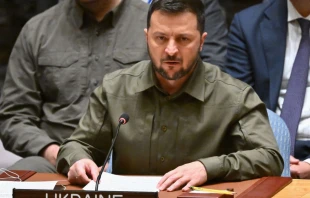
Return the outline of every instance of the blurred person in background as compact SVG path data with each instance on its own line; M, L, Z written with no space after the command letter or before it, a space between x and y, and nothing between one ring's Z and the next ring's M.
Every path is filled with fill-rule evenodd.
M20 31L23 26L30 18L39 13L56 4L59 0L47 0L41 1L43 0L0 0L0 30L1 28L0 35L0 93L2 88L9 57L13 46Z
M25 169L40 172L55 172L55 160L61 143L71 135L88 104L90 93L101 83L103 75L118 69L127 67L141 60L149 59L145 42L143 30L146 26L146 17L148 5L142 1L132 0L113 0L109 1L103 0L63 0L53 7L29 20L23 28L15 44L10 57L0 104L0 132L4 147L18 155L25 157L8 169Z
M275 112L283 118L290 132L291 138L291 147L290 168L292 177L297 178L310 179L310 77L309 73L310 59L310 0L265 0L264 2L240 12L236 14L230 28L228 49L227 56L227 63L224 70L233 76L251 85L269 109Z

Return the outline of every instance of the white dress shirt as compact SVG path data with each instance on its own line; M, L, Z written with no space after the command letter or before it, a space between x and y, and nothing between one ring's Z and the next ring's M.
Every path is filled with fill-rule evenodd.
M279 116L280 115L288 83L291 73L294 61L298 51L299 45L301 38L301 29L299 24L296 19L300 18L304 18L310 21L310 15L307 17L302 17L295 8L292 4L290 0L287 0L288 8L288 28L286 46L285 60L282 80L280 94L278 100L278 104L276 112ZM310 69L309 71L308 80L302 112L300 122L298 127L297 140L310 140L310 82ZM309 61L309 67L310 65L310 59Z

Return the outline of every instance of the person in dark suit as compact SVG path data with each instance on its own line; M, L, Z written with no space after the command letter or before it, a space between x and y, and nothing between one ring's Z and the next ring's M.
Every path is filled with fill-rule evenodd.
M262 2L262 0L226 0L219 0L220 5L223 7L225 11L227 24L230 25L234 15L235 15L235 13L239 12L244 9L254 5Z
M227 33L228 33L224 14L222 9L218 1L219 0L201 0L205 8L204 12L205 16L205 23L204 27L208 35L204 41L203 49L200 53L200 57L201 57L203 61L222 67L223 67L225 63L225 59L227 44Z
M265 0L264 2L242 11L234 16L230 29L228 45L227 60L224 70L228 73L252 86L269 109L273 110L283 118L291 132L292 145L291 154L291 175L296 178L310 178L310 100L309 64L310 40L309 36L310 18L310 4L309 0ZM297 97L297 93L293 96L289 90L294 90L293 81L304 75L304 93L302 97ZM288 112L289 96L291 94L293 99L302 98L299 105L300 110L298 113L296 108L291 108ZM293 69L299 68L294 65L305 65L305 70L296 75ZM296 128L292 127L291 119L297 119ZM302 59L304 64L300 64ZM296 86L295 89L302 87ZM305 53L301 56L301 52Z

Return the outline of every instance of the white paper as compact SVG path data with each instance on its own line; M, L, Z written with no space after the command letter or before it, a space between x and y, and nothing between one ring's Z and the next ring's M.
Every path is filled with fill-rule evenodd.
M98 189L98 190L103 191L120 191L141 192L157 192L158 190L156 187L161 178L162 177L156 176L123 176L115 175L104 172L103 172L100 183ZM95 185L97 184L93 181L91 181L82 189L87 190L95 190Z
M57 182L57 181L39 182L26 182L8 181L0 181L0 198L12 198L13 190L13 188L20 189L26 189L49 190L53 190Z

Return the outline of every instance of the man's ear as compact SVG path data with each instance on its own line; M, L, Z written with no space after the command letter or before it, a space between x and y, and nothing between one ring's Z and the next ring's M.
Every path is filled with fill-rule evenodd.
M204 41L205 40L207 36L207 32L204 32L201 37L200 50L201 51L203 47Z
M147 35L148 31L146 27L144 30L146 41L148 40L148 33Z

